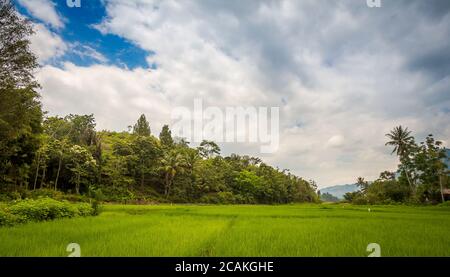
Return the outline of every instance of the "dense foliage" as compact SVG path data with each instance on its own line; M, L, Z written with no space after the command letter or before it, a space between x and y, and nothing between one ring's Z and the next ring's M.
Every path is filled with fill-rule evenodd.
M40 140L42 113L37 91L38 85L33 78L33 72L38 66L36 58L30 51L28 36L34 33L28 21L16 13L12 4L5 0L0 0L0 183L9 183L24 184L30 173L30 165L39 146Z
M198 148L189 147L187 141L172 139L169 127L165 125L158 139L149 133L150 125L142 115L138 121L135 130L145 130L131 133L125 132L96 131L93 116L68 115L64 118L56 117L49 117L44 120L40 146L36 152L34 161L28 165L34 172L23 184L17 183L2 184L12 190L28 190L51 189L76 194L87 194L95 190L105 201L126 202L152 201L163 202L169 201L182 202L227 203L269 203L312 202L317 200L314 185L300 178L265 164L258 158L234 155L223 157L219 155L221 149L212 141L203 141Z
M91 205L87 203L81 203L73 204L66 201L59 201L49 198L41 198L36 200L30 199L16 201L9 205L0 207L0 226L11 226L17 224L35 221L34 222L52 220L62 218L69 218L81 216L88 216L97 214L98 211Z

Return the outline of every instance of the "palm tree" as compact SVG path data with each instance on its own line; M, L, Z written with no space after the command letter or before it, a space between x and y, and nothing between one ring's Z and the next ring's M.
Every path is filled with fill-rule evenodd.
M170 193L172 187L173 181L176 175L177 174L182 172L186 166L186 162L182 154L171 151L164 155L161 161L161 166L160 168L162 172L163 170L164 176L165 196L168 197Z
M358 177L357 180L356 185L360 188L362 192L364 192L368 189L369 185L369 183L362 177Z
M409 184L412 190L412 185L407 169L407 165L404 163L407 163L409 159L409 154L411 149L414 144L414 138L411 134L411 131L408 131L408 128L404 128L401 126L396 126L391 132L385 135L391 140L384 145L394 146L392 153L396 153L399 157L401 162L405 164L403 168Z

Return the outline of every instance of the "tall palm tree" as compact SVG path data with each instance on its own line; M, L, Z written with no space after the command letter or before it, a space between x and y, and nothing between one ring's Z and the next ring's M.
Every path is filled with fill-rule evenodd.
M358 177L357 180L356 185L360 188L362 192L364 192L368 189L369 185L369 183L362 177Z
M161 165L160 169L164 174L165 196L168 197L170 193L172 187L173 181L176 175L177 174L183 172L186 166L186 162L183 156L175 151L171 151L164 155L161 161Z
M396 153L400 158L401 162L405 163L409 160L409 154L412 147L414 143L414 138L411 134L411 131L408 131L408 128L404 128L401 126L396 126L391 132L385 135L391 140L384 145L394 146L392 153ZM412 190L412 183L409 175L407 169L407 165L405 164L404 168L404 172L407 178L409 184Z

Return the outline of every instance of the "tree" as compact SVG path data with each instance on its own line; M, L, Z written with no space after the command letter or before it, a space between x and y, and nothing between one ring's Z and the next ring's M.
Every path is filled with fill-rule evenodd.
M183 171L186 167L186 162L182 154L172 150L165 154L161 160L161 164L160 169L164 175L164 186L165 188L164 193L167 198L170 194L175 176Z
M380 173L380 175L379 180L384 181L396 180L395 179L395 173L393 172L388 171L384 171Z
M154 169L161 151L159 143L153 136L136 136L131 143L131 147L133 151L133 155L136 161L136 167L138 178L141 180L139 181L142 191L144 188L145 178L146 174L152 173L153 168Z
M33 33L32 25L29 21L17 13L12 3L8 0L0 0L0 86L11 85L17 88L37 88L38 84L34 79L33 72L38 66L37 58L30 50L30 43L29 38Z
M171 132L168 125L164 125L160 134L159 137L161 144L164 148L170 148L173 146L174 142L172 137Z
M360 189L363 193L368 189L369 185L369 183L362 177L358 177L357 180L356 184Z
M447 152L446 150L443 146L442 148L438 148L438 156L440 159L437 163L437 169L439 176L439 181L441 196L441 200L443 204L445 202L444 191L443 179L448 177L450 173L448 169L447 163L445 161L449 159L449 157L447 157Z
M426 193L436 202L439 193L439 198L443 203L445 200L443 194L444 185L442 181L447 172L447 166L445 162L446 156L446 152L444 147L442 147L442 142L435 140L432 134L429 134L424 142L421 143L414 157L413 161L418 173L418 178L421 184L424 188L424 192Z
M75 115L71 114L64 119L69 123L70 128L67 135L68 135L72 143L77 145L90 146L95 145L96 141L96 133L95 129L96 125L95 120L93 114L89 115Z
M50 116L51 117L46 117L43 123L43 127L44 133L46 133L48 136L58 140L68 139L69 138L73 128L72 127L73 124L68 120L69 116L63 118L55 116L54 117ZM72 117L74 117L73 114Z
M49 149L49 154L53 159L57 160L57 170L55 179L54 184L54 190L56 191L58 187L58 183L61 173L63 163L64 159L68 156L67 151L70 147L70 145L67 139L63 138L62 140L54 139L50 142Z
M235 180L237 184L237 188L240 194L244 196L246 203L254 203L259 198L264 197L264 193L265 181L263 177L257 176L254 172L247 170L242 170Z
M90 176L96 164L95 160L87 149L77 145L72 146L69 151L70 157L70 162L67 166L69 170L74 174L72 180L75 184L75 190L76 194L80 194L80 187L82 182L87 180L82 179Z
M36 190L39 174L39 170L42 169L41 182L41 183L40 187L43 188L46 175L47 168L47 164L49 160L49 139L47 136L43 135L44 136L41 136L42 141L41 146L37 151L36 160L36 170L35 177L33 185L33 190Z
M403 170L405 174L409 184L411 190L414 190L412 182L408 172L410 168L410 163L411 161L409 156L411 149L415 147L414 139L411 135L411 133L406 127L405 129L401 126L396 126L391 132L385 135L391 140L384 145L394 146L392 153L396 153L400 158L401 163L403 166Z
M220 155L220 148L215 142L206 140L204 140L199 144L201 145L197 148L200 154L203 158L211 158L217 155Z
M70 120L71 119L79 117L80 116L71 115L64 118L58 117L48 117L44 120L43 125L44 132L49 138L49 154L51 158L57 161L57 166L55 180L53 186L55 191L57 190L62 168L63 168L63 161L68 155L67 151L71 146L71 136L75 128ZM93 122L92 115L90 121ZM80 141L77 138L76 141Z
M178 146L177 149L183 156L186 162L186 169L190 174L193 182L195 180L194 171L196 164L200 159L200 156L198 150L194 148L191 148L182 146Z
M42 131L41 125L42 119L42 112L38 94L36 90L39 86L33 77L33 72L38 66L36 56L29 51L29 37L33 32L30 22L18 14L10 1L0 0L0 183L23 183L23 178L27 173L27 169L34 158L35 153L39 147L39 135Z
M146 118L144 114L143 113L137 121L133 128L133 133L139 136L150 136L151 132L149 123Z

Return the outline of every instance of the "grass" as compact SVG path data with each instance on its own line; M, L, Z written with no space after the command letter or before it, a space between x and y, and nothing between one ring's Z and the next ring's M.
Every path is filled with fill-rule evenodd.
M366 248L369 243L378 243L381 247L381 256L450 256L450 207L370 206L370 213L367 207L359 206L323 204L319 205L254 206L219 206L169 205L145 206L107 205L100 216L57 220L49 222L33 223L12 227L0 228L0 256L43 256L62 257L67 256L66 247L71 241L81 245L81 256L315 256L367 256Z

